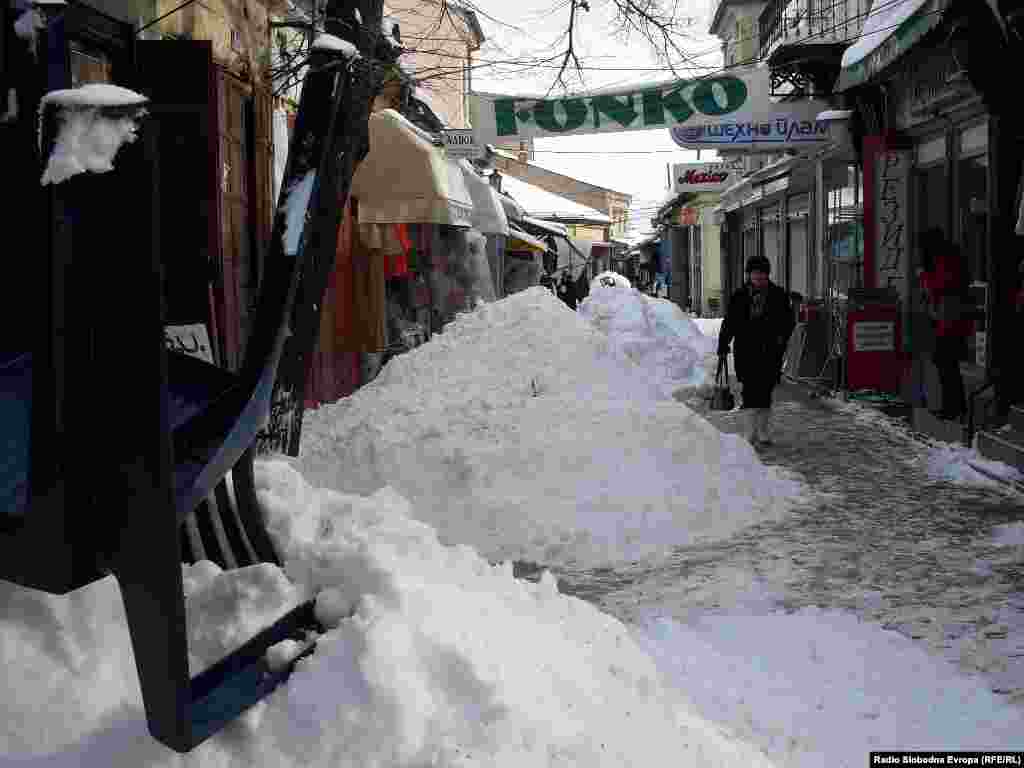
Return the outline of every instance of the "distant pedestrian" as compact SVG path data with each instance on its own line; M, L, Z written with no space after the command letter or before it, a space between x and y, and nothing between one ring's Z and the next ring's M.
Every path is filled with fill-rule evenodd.
M750 257L746 265L747 283L731 296L719 335L718 354L720 358L729 354L730 343L734 342L734 367L737 378L742 385L742 407L749 411L748 437L753 445L772 443L769 428L773 390L780 380L783 359L795 322L789 294L770 280L771 265L766 257Z
M971 317L971 299L968 293L968 281L959 249L939 228L931 228L920 236L921 263L918 269L918 275L927 306L934 325L936 339L933 360L939 376L941 392L941 407L934 410L935 415L947 420L960 420L966 412L966 398L959 362L967 357L967 338L974 333L974 323Z

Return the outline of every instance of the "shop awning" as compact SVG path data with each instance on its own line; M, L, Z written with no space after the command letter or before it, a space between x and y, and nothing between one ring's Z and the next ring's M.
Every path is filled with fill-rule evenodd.
M483 178L477 173L469 162L462 159L459 163L463 170L465 182L473 203L473 210L472 219L474 228L486 235L509 235L509 224L505 209L497 191Z
M555 222L534 218L526 215L523 219L524 222L542 231L552 234L564 237L568 237L568 229L562 224Z
M858 39L843 55L840 74L834 90L838 92L866 83L912 48L921 38L939 24L950 0L875 0Z
M509 226L509 233L508 250L525 250L543 252L549 249L547 244L540 240L526 233L514 226Z
M370 151L358 168L353 180L352 195L358 199L358 223L424 223L468 227L472 226L473 202L466 185L463 170L457 161L448 158L442 148L434 145L433 138L400 115L397 111L389 109L374 113L369 118Z

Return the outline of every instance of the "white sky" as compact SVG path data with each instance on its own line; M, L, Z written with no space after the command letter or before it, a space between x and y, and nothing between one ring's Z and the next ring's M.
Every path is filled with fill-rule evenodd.
M679 149L672 141L667 129L544 139L537 141L537 164L574 177L633 195L634 219L631 226L649 230L649 220L668 189L668 164L696 161L696 152ZM565 49L563 36L568 24L568 4L561 0L476 0L480 22L489 39L476 57L483 64L496 61L533 60ZM670 74L643 39L636 35L628 40L615 39L611 34L614 6L609 0L592 0L590 13L580 13L574 42L584 68L585 82L570 80L572 90L640 84L666 79ZM533 94L546 93L553 84L558 65L555 61L534 67L486 66L473 72L473 89L485 92ZM681 74L703 74L722 65L718 39L706 34L716 0L680 0L678 16L691 18L693 40L684 45L696 69L680 63ZM713 159L713 153L702 154L700 159Z

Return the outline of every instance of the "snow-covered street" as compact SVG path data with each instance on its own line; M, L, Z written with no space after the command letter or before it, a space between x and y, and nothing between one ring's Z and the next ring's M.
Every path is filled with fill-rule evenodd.
M185 568L193 673L305 598L317 595L317 616L327 629L287 683L230 728L183 757L148 739L118 587L110 578L61 598L0 583L0 655L6 676L0 732L0 768L11 766L585 766L863 766L874 749L1024 749L1021 660L1024 653L1024 509L1021 498L965 468L964 453L912 441L874 412L807 402L791 392L780 397L777 448L759 455L739 435L739 413L705 414L700 404L714 361L716 322L689 320L675 305L627 289L595 287L578 313L537 287L465 314L427 344L390 361L376 380L348 399L307 414L300 457L257 464L260 497L286 567L260 566L222 574L208 562ZM274 654L285 659L303 647L283 644Z

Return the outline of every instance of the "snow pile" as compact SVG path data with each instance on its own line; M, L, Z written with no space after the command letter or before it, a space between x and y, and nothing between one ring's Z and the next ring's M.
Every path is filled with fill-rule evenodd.
M0 581L0 668L4 679L0 685L0 766L18 764L12 756L51 752L78 740L100 727L100 719L112 711L140 709L141 695L134 667L123 607L114 578L108 578L63 596L53 596ZM61 765L93 766L68 760Z
M602 284L600 275L594 282L589 295L579 307L579 313L610 338L627 357L637 363L660 389L662 396L668 398L679 387L698 387L707 383L707 374L700 361L715 349L698 327L676 304L668 300L649 297L628 287L610 287Z
M937 443L931 446L925 458L928 475L934 478L965 485L999 485L999 479L1011 481L1023 481L1024 477L1017 469L1001 462L985 459L975 449L964 446L944 443Z
M549 564L593 564L655 555L677 545L723 538L748 525L785 516L804 489L778 469L763 466L747 442L733 435L723 434L691 410L667 398L657 370L639 367L622 352L622 345L542 288L533 288L460 316L432 341L390 361L375 381L350 397L305 416L299 466L310 482L344 492L370 493L389 485L411 501L418 517L436 528L443 542L469 544L491 559L520 559ZM682 344L673 352L683 359L688 354Z
M693 318L693 321L705 336L717 340L720 334L721 327L723 322L723 318Z
M993 536L993 543L998 546L1005 546L1024 547L1024 522L1018 522L995 527L992 532Z
M146 733L133 676L132 657L113 581L108 579L64 599L8 587L8 607L0 635L6 680L0 766L151 768L158 766L287 767L439 766L488 768L559 765L615 768L650 765L771 767L764 755L698 715L690 698L661 682L655 664L619 622L578 599L560 594L550 574L536 584L513 579L511 564L491 566L467 547L442 547L432 529L411 519L408 503L388 488L367 499L314 489L282 461L257 467L257 486L277 543L287 558L286 573L270 565L222 573L204 562L187 570L190 639L205 654L216 654L239 643L269 613L284 612L297 596L318 592L317 613L325 628L312 655L299 661L290 680L228 729L182 757L153 742ZM270 654L275 662L294 655L301 644L283 644Z
M114 117L103 113L103 107L128 108L136 107L146 102L146 98L130 90L106 84L93 84L76 88L50 92L41 100L40 109L52 103L59 107L58 119L60 124L55 144L41 179L41 184L57 184L83 172L104 173L114 170L113 160L122 145L136 141L138 121L146 112L140 108L131 110L131 114Z
M971 750L1020 749L1023 713L989 691L981 679L964 675L944 659L932 656L911 639L845 613L811 607L790 614L748 615L704 615L685 624L658 618L637 631L638 641L654 656L666 676L693 696L703 716L731 727L737 735L761 747L777 765L792 768L864 765L870 750Z

